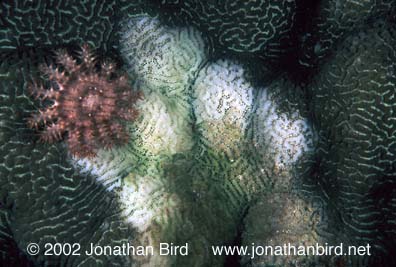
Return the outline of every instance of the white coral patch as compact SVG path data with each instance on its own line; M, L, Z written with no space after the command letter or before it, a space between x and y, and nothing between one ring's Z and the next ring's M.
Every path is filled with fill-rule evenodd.
M165 154L170 155L180 152L188 151L193 146L191 125L189 124L188 120L183 117L187 114L179 114L180 108L173 110L169 107L168 102L160 95L154 92L150 93L152 94L147 95L143 101L139 104L138 108L142 115L140 121L135 124L132 128L134 128L134 138L139 138L141 139L140 143L144 149L155 155Z
M138 16L125 21L123 32L121 39L121 53L128 65L128 71L132 74L136 75L136 78L145 85L143 90L154 90L169 96L177 95L181 93L185 93L186 88L190 85L192 80L206 59L206 55L203 40L199 32L192 28L169 28L161 25L158 19L146 16Z
M253 89L250 83L245 80L243 68L239 65L228 61L220 60L207 66L201 70L193 86L194 98L193 104L200 131L206 142L213 147L221 151L226 151L230 148L234 148L237 143L242 140L245 131L252 106L253 98Z
M141 233L147 231L153 222L155 222L161 225L166 225L170 216L164 216L164 211L166 210L170 211L175 209L179 205L177 195L168 193L163 189L167 186L163 184L164 180L159 177L145 176L134 175L132 172L124 181L124 184L119 194L121 204L125 220L138 230Z
M127 64L129 73L136 78L134 82L144 94L143 100L138 102L137 107L141 115L139 119L131 124L131 140L139 139L138 147L132 143L112 150L100 150L94 159L82 159L74 158L72 162L83 171L93 174L98 180L110 189L120 184L120 178L134 168L140 154L145 154L149 152L151 156L171 155L189 150L192 146L192 131L191 126L192 122L188 88L206 59L204 44L200 33L192 28L170 28L160 25L159 20L145 15L140 15L125 21L121 41L121 53Z
M81 173L88 173L92 175L97 178L97 181L101 183L109 189L107 190L111 190L115 187L120 186L121 179L124 174L130 171L134 168L137 161L137 156L132 150L132 148L127 145L119 148L114 148L110 150L99 150L95 158L80 158L74 157L71 159L73 164L79 169Z
M261 152L262 156L269 158L277 168L282 169L292 167L304 153L310 151L313 146L313 135L312 130L306 118L303 118L297 110L290 112L281 112L275 100L271 95L274 92L269 92L267 88L264 88L259 91L256 101L252 125L254 134L253 141L256 147L258 147L257 151ZM279 102L286 101L286 99L279 99ZM282 90L286 90L284 87Z
M163 174L159 173L152 175L140 176L132 173L124 179L122 189L118 192L119 200L122 211L122 216L127 223L136 229L138 236L136 243L140 245L151 246L154 248L154 255L147 260L147 255L143 260L144 264L140 266L170 266L171 258L159 255L159 244L161 241L161 235L165 228L169 232L169 225L176 223L175 220L180 212L178 208L181 206L180 200L177 195L167 192L166 180L162 179Z
M97 181L111 189L115 186L119 186L122 176L134 169L139 161L139 155L149 152L152 158L163 155L172 155L176 153L188 151L193 146L191 125L181 116L167 105L165 99L154 92L145 96L144 100L138 102L137 107L141 114L138 120L132 123L130 127L130 136L135 142L108 150L99 150L96 157L92 158L73 158L72 161L83 173L89 173L97 177Z

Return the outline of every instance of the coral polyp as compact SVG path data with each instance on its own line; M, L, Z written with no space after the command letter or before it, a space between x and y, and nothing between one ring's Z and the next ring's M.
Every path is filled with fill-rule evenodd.
M129 84L127 75L116 69L116 64L108 61L100 63L96 61L95 57L88 45L83 45L79 56L75 58L65 50L59 50L55 53L56 65L41 65L40 70L48 80L48 88L35 81L29 88L32 94L40 101L42 108L39 112L32 115L28 120L28 127L40 130L40 141L51 143L65 139L69 150L73 156L82 157L94 157L100 148L110 149L115 145L128 143L129 137L126 127L126 122L135 120L138 114L134 106L137 100L141 98L141 93L132 89Z

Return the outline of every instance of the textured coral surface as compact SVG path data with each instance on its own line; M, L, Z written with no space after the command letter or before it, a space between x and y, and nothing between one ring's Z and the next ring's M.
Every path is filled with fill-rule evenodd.
M302 43L303 48L300 63L306 66L313 66L317 64L318 60L328 56L331 52L346 36L354 31L368 27L374 21L379 17L395 17L396 2L391 0L380 0L358 1L348 0L344 1L327 0L318 2L316 8L319 12L312 14L313 23L307 27L309 28L304 34L304 40Z
M267 0L251 1L213 1L209 2L201 1L188 0L185 1L161 1L160 8L165 19L175 23L182 23L196 26L198 29L203 30L208 34L212 41L226 49L237 52L255 52L259 51L268 58L277 57L283 54L288 47L290 39L290 32L293 27L296 11L296 1L292 0L271 1Z
M394 266L395 262L392 252L396 246L395 120L396 48L395 2L390 0L368 1L337 0L315 1L178 1L9 1L0 2L0 266L243 266L278 267L289 266L352 267ZM251 255L214 256L211 247L215 245L252 245L261 245L339 245L371 245L371 256L297 256ZM113 246L123 244L154 246L155 255L144 256L81 255L77 257L69 256L27 255L28 242L37 242L42 249L45 243L79 243L84 250L91 244ZM117 62L130 81L125 87L126 76L103 74L110 66L90 67L91 56L76 56L72 52L86 42ZM126 109L136 101L114 101L113 97L93 89L104 85L113 88L116 83L123 89L113 96L120 100L130 100L131 88L141 90L145 97L135 104L140 114L132 122ZM178 245L189 244L189 255L159 256L159 242L171 242ZM52 89L34 89L37 101L30 96L29 85L45 72L43 87ZM101 143L99 131L120 121L123 130L107 131L107 142ZM63 86L79 89L77 95L57 96ZM81 129L74 149L68 135ZM58 141L61 132L63 139L51 144L38 142L40 132L43 139ZM32 117L39 103L44 108L40 116ZM65 128L60 132L51 131L52 123ZM50 54L60 47L67 48L64 53ZM108 142L121 144L103 150ZM106 124L93 118L108 118ZM60 120L52 120L52 109ZM73 157L76 151L85 151L78 157ZM79 117L78 123L67 121Z
M113 0L109 1L100 1L92 0L84 1L52 0L22 1L6 0L0 2L0 51L11 51L21 47L48 46L55 46L67 43L74 43L79 44L88 43L94 46L109 49L116 45L114 37L115 33L114 29L119 15L130 12L135 12L141 9L142 1Z
M375 254L378 258L372 257L371 265L385 264L386 254L395 247L395 227L393 219L395 212L394 204L396 191L395 184L395 135L396 131L395 120L396 104L395 100L396 68L396 29L380 22L376 29L368 29L347 38L338 49L336 53L323 68L309 89L312 96L311 103L319 133L318 160L315 175L310 178L318 184L318 192L324 197L330 199L329 208L334 210L333 221L343 221L339 230L348 242L359 243L369 242L374 245Z
M1 247L0 261L2 266L22 266L26 262L31 262L38 266L53 265L57 266L61 262L68 262L69 266L92 266L97 264L117 266L126 266L130 260L125 258L107 257L67 258L39 255L27 261L25 253L17 252L33 240L42 247L46 242L57 243L62 243L78 241L85 250L91 242L102 244L114 245L120 242L125 242L132 237L132 231L119 216L120 211L115 197L110 195L103 187L97 184L90 176L78 174L69 162L63 160L67 157L66 150L59 144L47 145L35 142L31 138L34 132L26 127L26 120L35 109L26 89L32 77L32 70L36 64L29 54L17 55L13 54L2 61L0 66L1 82L1 155L1 209ZM34 50L36 55L41 53Z

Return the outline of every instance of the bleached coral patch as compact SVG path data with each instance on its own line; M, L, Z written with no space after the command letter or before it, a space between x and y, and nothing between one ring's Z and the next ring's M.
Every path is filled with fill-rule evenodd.
M99 150L95 158L80 158L74 157L70 159L73 165L82 173L88 173L96 177L98 182L102 184L109 190L111 190L115 187L119 187L121 184L121 179L127 173L136 168L136 164L139 160L141 152L130 144L109 150Z
M143 115L139 121L130 128L135 132L131 135L135 138L138 138L141 148L149 152L153 155L174 155L172 154L188 151L193 146L192 135L192 129L188 119L185 118L186 114L179 114L179 111L184 108L178 108L172 109L167 100L159 94L153 92L145 96L147 97L137 106Z
M236 63L224 60L220 60L210 64L201 70L193 86L194 98L193 104L196 117L196 122L204 140L209 145L219 151L227 153L235 153L237 147L243 139L245 130L247 126L253 101L253 87L244 77L244 70L242 66Z
M145 94L145 98L138 107L143 115L141 121L135 125L134 129L137 137L141 139L142 147L154 155L163 154L172 155L176 153L188 151L193 146L191 125L193 124L192 109L190 104L191 96L189 89L198 72L206 60L206 52L201 34L193 28L171 28L161 25L157 18L144 15L140 15L124 21L120 42L121 46L121 53L127 64L128 72L136 78L136 83Z
M124 22L123 32L121 38L121 53L128 65L128 71L136 76L139 81L144 84L145 90L154 90L168 96L180 95L180 93L185 93L186 88L190 85L196 74L206 60L206 54L203 40L200 33L193 28L169 28L160 24L160 22L157 18L141 15L130 19Z
M287 92L288 88L280 88L278 83L275 82L270 88L260 88L255 101L251 127L253 143L258 153L277 170L290 170L303 154L307 152L312 151L313 147L314 134L307 118L302 116L298 108L291 106L288 110L280 108L280 105L288 106L288 101L299 102L300 106L304 106L301 99L288 99L287 96L283 96L279 92ZM282 84L282 86L287 86L287 84Z
M164 216L164 210L172 211L180 205L177 195L166 192L167 185L165 185L163 179L160 179L161 175L147 176L142 176L132 173L131 173L124 179L124 185L119 193L120 202L123 207L123 216L125 217L126 221L130 223L141 233L148 231L153 222L160 225L167 224L170 216Z
M118 193L119 200L122 211L122 216L129 225L133 226L137 233L134 244L148 246L152 246L154 251L154 255L149 255L135 258L136 262L143 261L139 266L171 266L172 257L161 256L159 252L159 243L168 240L163 235L166 228L169 235L173 237L175 229L171 230L169 226L175 224L180 225L178 218L180 211L181 201L177 195L168 191L168 186L163 178L163 173L158 173L154 170L155 174L142 176L134 173L133 172L123 179L123 185L121 189Z
M192 146L192 110L190 104L190 95L188 89L199 70L207 59L203 40L199 32L191 28L169 28L161 25L158 19L144 15L139 15L124 21L120 42L121 46L121 54L127 64L127 70L134 79L133 85L143 92L144 96L142 101L138 102L137 107L141 115L137 120L129 126L131 141L125 146L109 151L98 151L97 156L90 159L73 159L73 163L81 170L96 175L98 181L106 185L110 189L120 184L120 179L136 167L136 163L144 155L154 157L165 155L170 156L176 153L188 151Z

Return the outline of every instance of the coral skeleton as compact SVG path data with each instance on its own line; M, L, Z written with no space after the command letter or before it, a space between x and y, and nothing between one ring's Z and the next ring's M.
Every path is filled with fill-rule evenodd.
M48 88L34 81L30 87L30 92L40 101L42 108L28 119L28 127L40 130L40 140L49 143L53 143L67 137L66 142L71 155L78 157L94 157L100 148L110 149L115 145L127 144L129 137L126 128L126 122L135 120L138 114L133 104L142 97L140 92L132 90L129 84L127 74L117 71L115 63L108 61L98 62L88 45L83 45L79 55L76 59L64 50L59 50L55 53L56 65L43 65L39 67L41 71L48 79L50 87Z

